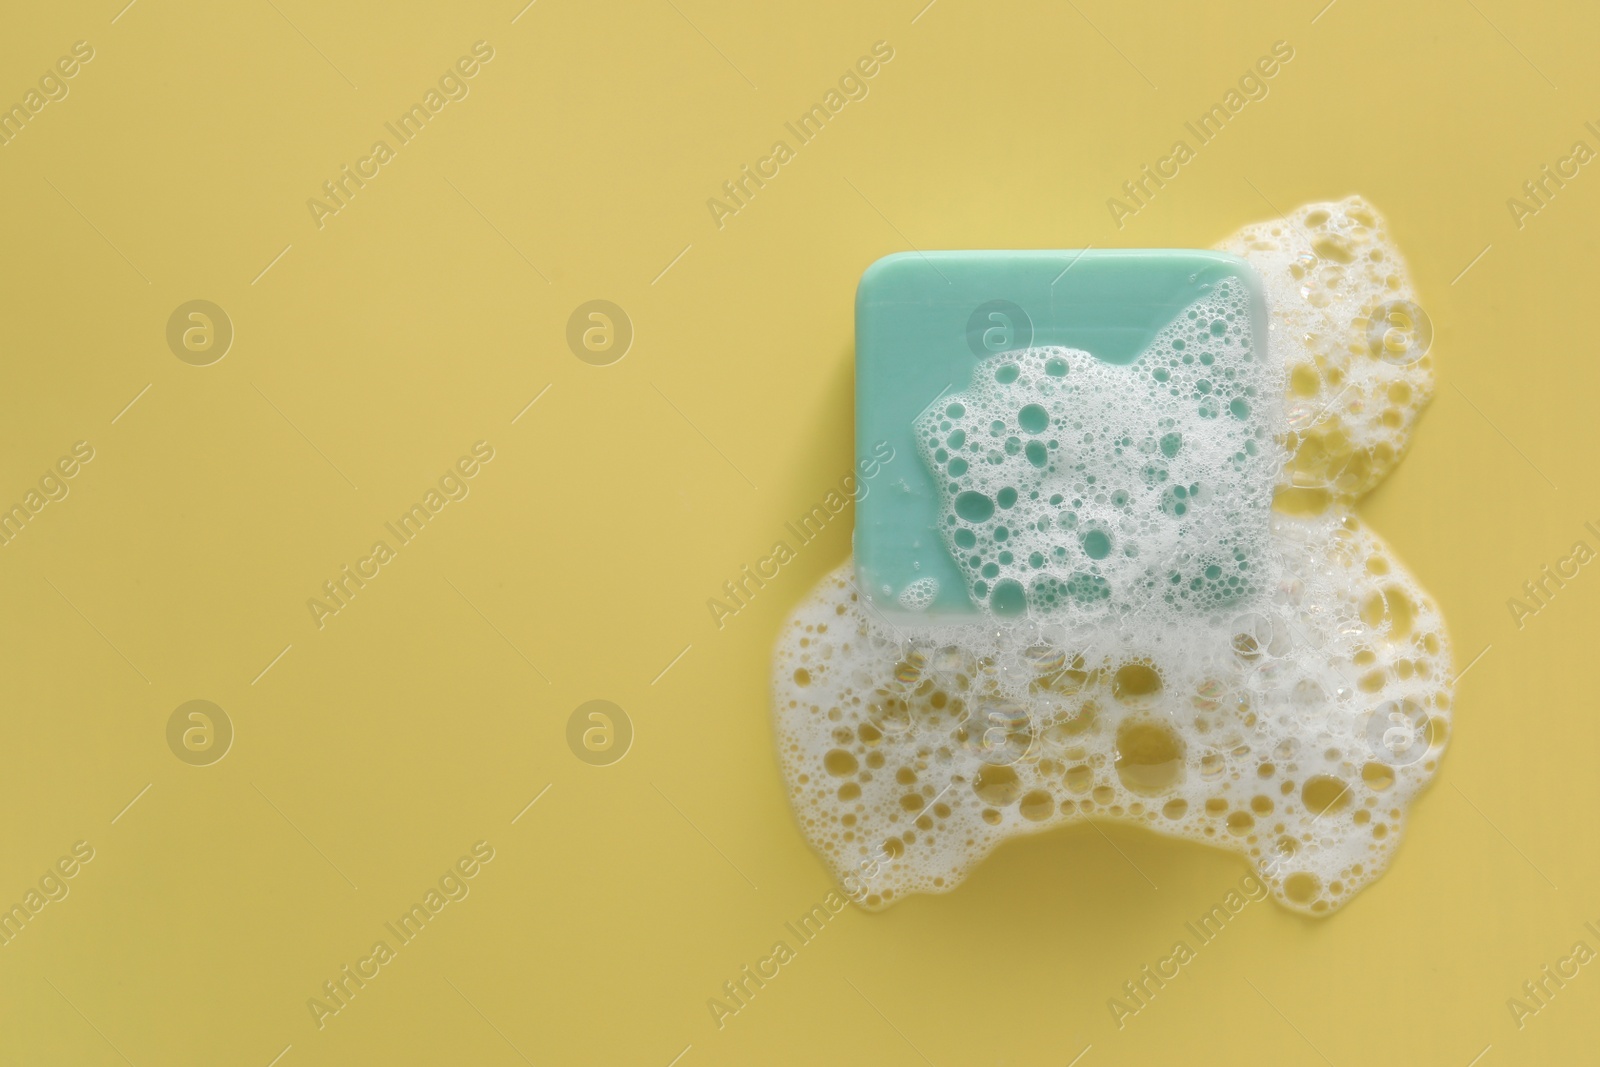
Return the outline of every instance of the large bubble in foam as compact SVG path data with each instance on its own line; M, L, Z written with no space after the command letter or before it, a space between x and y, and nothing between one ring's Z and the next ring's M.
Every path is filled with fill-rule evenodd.
M1248 227L1218 247L1247 258L1265 279L1272 325L1268 359L1254 358L1243 294L1223 283L1161 333L1132 367L1107 368L1085 353L1045 347L988 358L969 387L918 420L924 462L943 476L944 538L984 613L959 621L889 617L858 594L848 562L817 586L784 627L775 656L774 709L779 755L802 830L857 901L876 909L912 893L950 890L1005 837L1088 819L1114 819L1233 850L1247 857L1283 904L1317 914L1335 909L1387 867L1411 801L1432 779L1450 726L1451 664L1442 620L1432 600L1350 507L1400 456L1408 430L1431 393L1431 360L1401 259L1372 208L1357 198L1302 208L1287 220ZM898 598L903 610L921 602L913 589Z

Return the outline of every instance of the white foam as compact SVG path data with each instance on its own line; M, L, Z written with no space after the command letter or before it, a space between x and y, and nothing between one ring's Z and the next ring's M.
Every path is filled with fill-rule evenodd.
M1245 854L1282 902L1315 913L1336 908L1386 868L1410 801L1432 779L1448 728L1451 685L1448 647L1437 607L1350 509L1354 497L1393 463L1431 387L1430 357L1371 327L1376 308L1411 296L1402 265L1371 208L1356 200L1304 207L1288 220L1248 228L1221 246L1249 258L1267 281L1272 322L1271 359L1251 361L1239 325L1240 294L1221 287L1161 336L1134 367L1108 367L1069 349L1038 349L986 360L953 416L946 406L920 423L927 463L968 462L945 486L948 546L956 550L976 601L992 608L997 585L1014 580L1027 609L1011 619L987 612L965 622L888 620L855 593L848 561L815 589L786 625L775 652L774 707L779 756L805 835L866 907L881 907L910 893L949 890L1003 838L1084 819L1116 818ZM1204 489L1194 509L1173 515L1174 485ZM1172 362L1170 342L1179 336L1212 361ZM995 504L991 515L958 505L962 492L982 493ZM1163 389L1127 389L1129 371L1153 383L1165 367ZM1295 425L1295 404L1308 399L1324 408ZM1288 374L1289 407L1277 406L1282 367ZM1030 441L1045 442L1044 464L1028 459ZM1086 530L1104 531L1109 544L1086 547ZM1166 433L1183 436L1172 456L1160 449ZM1200 374L1232 369L1202 392ZM1226 414L1236 398L1251 405L1238 419ZM920 589L900 604L911 609L932 593ZM1018 490L1010 509L998 506L1004 488ZM1279 512L1265 509L1276 482ZM1019 398L1042 408L1025 416Z
M896 598L900 606L910 611L925 611L933 602L937 596L939 585L938 580L930 576L923 576L910 581Z

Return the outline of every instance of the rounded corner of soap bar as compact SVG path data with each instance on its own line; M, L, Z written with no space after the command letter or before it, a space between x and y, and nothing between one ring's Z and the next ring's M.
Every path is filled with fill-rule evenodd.
M902 251L882 256L872 262L863 272L859 284L865 284L879 275L895 270L895 265L918 255L916 252Z
M1194 250L1196 254L1203 255L1207 258L1230 265L1244 274L1252 276L1258 276L1256 269L1249 261L1233 253L1215 250Z
M858 309L873 289L887 282L893 281L917 260L926 261L926 254L910 251L893 253L880 257L866 267L858 281L856 298Z
M1196 252L1209 260L1225 266L1250 285L1254 294L1258 296L1264 296L1265 290L1264 281L1254 265L1247 260L1232 253L1211 250L1207 250L1202 253Z

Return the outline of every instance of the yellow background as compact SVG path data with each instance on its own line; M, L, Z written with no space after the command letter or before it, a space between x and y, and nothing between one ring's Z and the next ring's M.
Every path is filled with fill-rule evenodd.
M1589 966L1519 1032L1504 1002L1600 920L1594 656L1600 578L1585 571L1519 631L1505 603L1600 518L1595 452L1594 284L1600 177L1585 170L1519 231L1505 202L1600 120L1600 14L1580 4L1310 2L1207 5L965 2L738 4L723 1L359 3L102 1L9 6L0 40L0 103L18 100L77 39L97 54L0 155L0 272L5 350L0 387L0 504L19 500L78 439L96 458L0 554L4 684L0 904L16 901L79 839L97 854L0 954L0 1064L553 1063L1067 1065L1171 1063L1552 1064L1593 1060L1600 967ZM1386 213L1435 325L1442 383L1406 461L1361 509L1444 606L1460 667L1489 647L1459 686L1455 740L1388 874L1327 922L1253 904L1121 1032L1105 1003L1243 875L1236 858L1124 829L1108 833L1140 873L1087 827L1010 843L952 894L839 917L719 1032L705 1004L829 889L792 819L771 751L766 672L779 621L850 546L839 522L719 632L704 602L851 467L852 292L863 267L894 250L1208 245L1248 221L1353 191ZM319 632L304 604L480 438L497 456L413 544ZM1104 204L1281 38L1296 54L1255 102L1119 232ZM319 1031L305 1003L479 839L497 855L425 931ZM305 204L481 38L496 50L471 87L319 231ZM720 231L704 204L881 39L896 51L870 87ZM566 348L567 316L596 297L625 307L637 334L621 363L590 367ZM166 348L167 316L197 297L224 307L237 335L220 363L190 367ZM621 763L586 766L565 742L571 710L599 697L625 708L637 735ZM197 697L225 708L237 735L220 763L186 766L166 746L172 709Z

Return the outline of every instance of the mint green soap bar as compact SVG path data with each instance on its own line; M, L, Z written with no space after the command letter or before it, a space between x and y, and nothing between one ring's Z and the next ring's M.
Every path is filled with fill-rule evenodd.
M897 458L858 503L854 552L859 588L881 611L970 616L985 605L1000 614L1062 610L1087 612L1150 593L1183 611L1249 595L1266 534L1274 469L1271 446L1281 387L1267 358L1267 317L1262 283L1252 268L1237 256L1194 250L904 252L879 259L861 276L856 303L856 443L862 470L891 445Z

